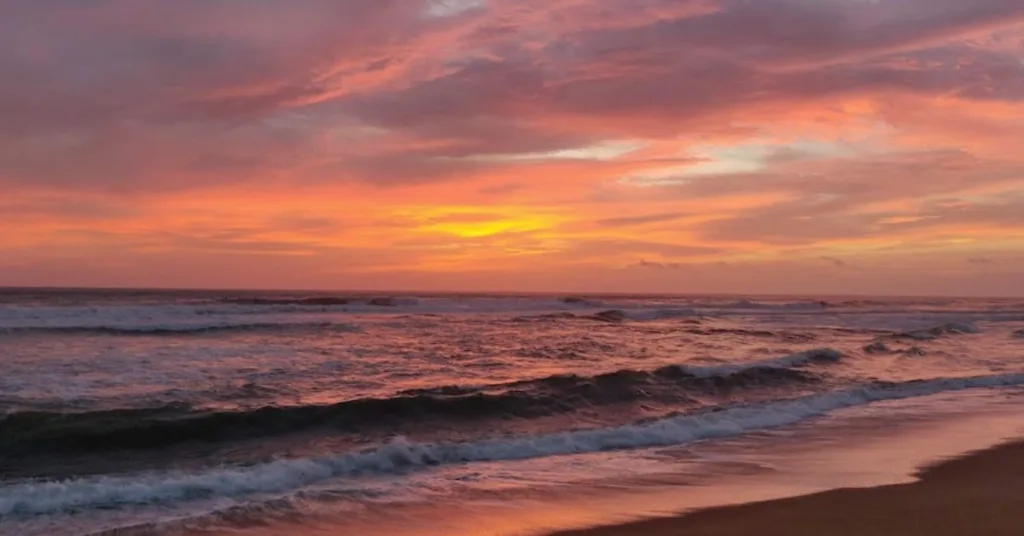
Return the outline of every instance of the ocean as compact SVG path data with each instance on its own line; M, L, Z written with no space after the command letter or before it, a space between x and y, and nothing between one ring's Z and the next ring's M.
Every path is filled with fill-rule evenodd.
M345 534L523 534L607 519L896 478L893 459L875 460L879 475L845 469L866 451L905 454L906 460L942 455L952 444L972 449L1018 432L1024 397L1024 299L491 295L289 292L0 289L0 535L314 534L321 526Z

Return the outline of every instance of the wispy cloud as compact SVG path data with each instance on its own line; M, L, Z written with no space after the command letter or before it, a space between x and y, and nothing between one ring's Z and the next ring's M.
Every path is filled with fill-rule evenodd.
M253 269L251 284L286 287L285 272L310 285L478 286L516 273L523 288L580 287L729 291L746 282L737 273L758 274L759 288L770 292L820 272L821 263L858 269L832 273L833 291L891 289L904 269L924 258L947 278L921 291L977 292L976 272L986 270L985 292L1024 292L1019 280L1002 275L1004 253L1024 249L1024 160L1017 142L1024 137L1024 3L1012 0L908 0L883 2L780 0L505 0L471 1L375 0L226 3L145 0L140 2L7 2L0 7L0 213L26 231L0 235L0 279L17 284L61 284L68 276L54 259L83 267L76 284L106 284L124 277L150 284L217 284L212 274ZM130 271L170 252L204 270L149 270L151 280ZM694 267L702 276L693 289L656 270L620 270L627 265L644 268Z
M642 268L646 268L662 270L677 270L689 267L686 264L674 262L658 262L642 260L632 266Z

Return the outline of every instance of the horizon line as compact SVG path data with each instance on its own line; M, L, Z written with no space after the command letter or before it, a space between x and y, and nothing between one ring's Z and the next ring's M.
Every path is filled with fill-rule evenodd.
M18 286L0 285L0 293L14 291L119 292L152 292L261 293L297 293L378 294L397 296L443 296L447 295L462 296L558 296L565 297L580 296L603 297L670 298L702 297L707 298L753 297L768 298L806 298L810 299L845 298L926 299L986 299L1005 300L1024 299L1024 295L912 295L855 293L843 294L822 293L818 294L767 293L761 292L745 293L658 292L561 291L555 290L520 291L506 290L439 290L385 289L304 288L182 287L168 286L164 287L72 286L36 285Z

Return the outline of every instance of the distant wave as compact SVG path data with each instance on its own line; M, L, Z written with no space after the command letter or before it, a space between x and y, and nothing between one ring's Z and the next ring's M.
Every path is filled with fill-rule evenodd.
M36 326L0 328L0 334L35 333L112 335L166 336L241 331L277 331L311 329L349 331L356 331L360 329L356 324L322 321L313 322L269 322L211 323L135 325L72 325Z
M694 308L659 308L649 310L627 311L627 317L633 320L644 321L658 320L685 317L697 317L702 314Z
M566 320L592 320L610 323L619 323L629 321L649 321L682 317L697 317L701 314L693 308L657 308L655 309L634 309L630 310L618 309L609 309L587 314L575 314L571 312L559 312L517 317L513 320L521 321Z
M0 304L0 335L34 330L72 333L104 330L109 334L144 332L169 334L236 329L276 329L275 324L315 326L315 322L328 323L346 315L491 315L519 322L551 322L600 321L613 324L670 320L679 323L699 324L710 318L783 315L813 318L825 309L835 314L826 323L841 323L840 315L884 315L891 319L876 319L881 328L908 325L908 310L897 308L863 309L812 301L788 302L753 301L721 302L687 299L656 299L614 298L482 296L471 297L333 296L279 296L255 295L250 297L231 296L201 301L158 303L106 303L91 305L36 305ZM956 314L959 320L970 318L987 321L1019 321L1024 311L997 308L971 311L933 311L927 313ZM951 333L957 329L950 323L950 330L937 334L927 330L908 331L900 337L927 339ZM913 310L913 315L926 314L921 310ZM751 329L746 335L758 336Z
M587 320L615 324L630 322L644 322L674 319L679 323L694 326L703 326L707 320L700 311L689 308L662 308L633 310L611 309L588 314L582 314L570 312L558 312L516 317L511 320L518 323L535 322L565 322ZM711 336L720 335L730 335L769 338L776 338L789 342L810 342L817 338L815 334L781 330L754 329L734 327L719 327L709 326L682 328L686 333Z
M608 309L590 313L576 313L569 311L550 312L518 316L511 319L516 322L579 321L577 320L596 321L615 324L631 321L640 322L685 317L694 323L699 323L700 312L689 308L677 309L667 308L658 308L656 309L635 309L631 310L615 309Z
M709 366L678 366L686 373L699 377L727 376L748 371L787 370L815 363L838 363L843 357L842 352L831 348L818 348L794 354L771 359L744 363L728 364Z
M951 335L971 334L980 333L979 329L974 323L968 322L951 322L930 328L914 330L894 334L889 337L897 339L926 340L932 340Z
M664 403L675 407L695 403L690 394L725 394L736 389L752 389L816 381L816 376L798 368L813 363L838 361L840 353L830 349L821 349L763 361L708 366L672 365L650 371L622 370L591 376L563 375L482 387L453 386L405 391L393 397L359 399L328 405L267 407L246 411L222 412L196 411L180 407L71 413L36 411L10 413L0 419L0 456L66 452L95 452L124 449L157 449L188 441L219 442L280 435L323 427L350 432L435 421L478 420L492 418L531 418L571 412L587 407L638 402Z
M356 304L381 307L413 306L419 304L418 298L385 296L381 297L354 297L332 296L312 296L310 297L292 297L280 298L258 297L237 297L225 298L220 301L225 303L245 305L288 305L318 307Z
M739 301L717 305L718 308L733 309L746 309L750 310L769 309L788 311L796 310L799 311L816 311L831 307L832 305L825 301L820 300L791 302L765 302L746 300Z
M329 321L345 314L474 314L493 314L527 312L579 311L594 308L592 303L575 300L512 298L475 298L471 299L439 298L425 300L403 297L356 297L287 297L226 298L216 301L197 303L75 305L66 306L0 305L0 333L36 329L64 330L108 328L112 331L141 331L145 325L151 331L195 331L200 326L245 325L251 328L273 324L291 324L314 321ZM178 326L192 326L188 329L178 329Z
M323 306L346 305L352 302L353 298L330 296L328 297L313 297L279 298L257 297L240 298L238 297L225 298L219 301L223 303L245 305L292 305Z
M770 338L778 338L788 342L809 342L814 340L818 337L813 334L788 331L779 331L755 329L712 327L705 328L693 328L685 330L688 333L698 335L731 335L751 337Z
M242 497L257 493L286 493L333 479L372 474L387 474L440 465L524 459L612 450L678 445L706 439L737 436L754 431L789 425L838 410L882 401L911 398L968 389L1024 385L1024 374L1002 374L961 378L947 378L894 383L880 382L842 390L756 404L740 405L694 413L633 425L535 435L505 437L472 442L416 443L399 438L379 447L319 458L278 460L246 467L220 468L194 473L171 472L120 476L90 477L57 482L15 484L0 488L0 518L22 517L101 508L108 509L134 505L170 504L200 499Z

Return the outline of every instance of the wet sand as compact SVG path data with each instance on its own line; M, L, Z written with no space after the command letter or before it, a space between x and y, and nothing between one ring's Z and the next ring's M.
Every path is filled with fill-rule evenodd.
M759 536L971 536L1024 535L1024 443L1012 443L923 469L915 483L860 489L841 489L800 497L711 509L671 518L657 519L591 529L560 532L552 536L734 536L755 534Z

